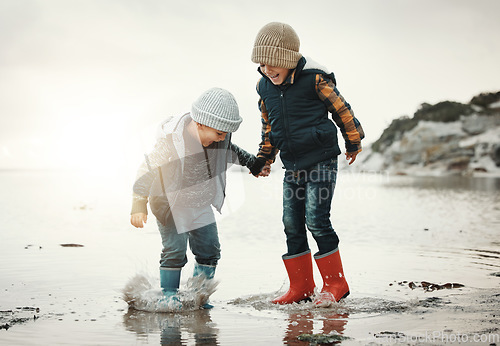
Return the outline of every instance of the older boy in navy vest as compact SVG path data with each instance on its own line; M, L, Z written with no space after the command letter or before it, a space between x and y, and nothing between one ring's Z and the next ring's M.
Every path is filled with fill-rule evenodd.
M288 304L310 298L314 293L315 284L313 278L311 253L307 240L306 228L311 232L318 246L318 251L314 256L323 280L323 288L315 300L316 306L327 306L349 295L349 288L344 275L338 247L339 239L330 222L330 212L337 172L337 157L341 153L336 136L338 126L346 144L346 157L352 165L361 149L361 139L365 137L361 125L354 115L350 106L338 92L334 75L311 59L303 57L299 51L300 41L294 29L287 24L273 22L264 26L257 35L252 54L252 62L260 64L258 71L262 76L257 85L257 91L260 97L259 103L262 119L262 139L257 157L259 162L251 169L254 176L266 176L278 150L285 169L283 188L283 220L288 250L283 259L289 277L290 287L287 293L273 300L276 304ZM328 113L332 114L333 123L328 117Z

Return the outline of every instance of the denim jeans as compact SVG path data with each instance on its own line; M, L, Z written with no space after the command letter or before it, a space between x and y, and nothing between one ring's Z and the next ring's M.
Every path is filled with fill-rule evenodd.
M191 250L195 257L196 262L200 264L215 266L220 258L220 246L217 227L212 209L208 207L203 211L212 215L201 215L198 212L198 217L191 220L193 230L182 233L178 233L172 215L168 216L165 225L157 221L162 240L163 249L161 253L160 266L168 268L182 268L187 262L187 247L188 241ZM207 217L212 217L214 222L206 223ZM196 228L197 220L204 220ZM187 220L183 220L184 225Z
M309 250L306 228L310 231L317 244L319 252L315 255L327 253L338 247L339 239L332 226L330 219L331 204L335 188L337 172L337 159L335 158L317 164L309 169L300 171L285 171L283 186L283 221L288 251L285 256L291 256Z

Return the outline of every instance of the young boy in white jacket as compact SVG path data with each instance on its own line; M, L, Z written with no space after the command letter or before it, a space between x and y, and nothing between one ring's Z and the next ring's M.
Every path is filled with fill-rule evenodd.
M242 121L236 101L231 93L221 88L212 88L201 95L192 105L191 112L180 116L169 118L161 124L161 135L156 144L154 149L145 159L139 170L135 184L131 216L131 224L140 229L147 220L147 202L156 218L161 236L163 248L160 261L160 284L164 294L164 303L180 307L180 302L176 296L179 286L182 267L187 263L186 253L188 241L196 261L193 276L204 275L209 279L213 278L217 263L220 258L220 247L217 228L212 206L220 212L225 198L226 172L230 163L235 163L249 167L255 164L256 158L231 142L231 133L236 131ZM210 304L204 304L204 308L210 308Z

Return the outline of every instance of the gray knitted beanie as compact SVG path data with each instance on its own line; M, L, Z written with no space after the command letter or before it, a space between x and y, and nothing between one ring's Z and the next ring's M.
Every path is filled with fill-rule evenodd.
M274 67L278 67L290 69L294 69L302 56L299 52L300 44L299 37L291 26L287 24L275 22L271 22L262 28L257 35L254 45L251 58L253 62L268 65Z
M226 90L219 88L211 88L203 93L192 105L191 114L191 118L196 122L223 132L235 132L239 127L243 119L239 115L239 110L238 105L233 95Z

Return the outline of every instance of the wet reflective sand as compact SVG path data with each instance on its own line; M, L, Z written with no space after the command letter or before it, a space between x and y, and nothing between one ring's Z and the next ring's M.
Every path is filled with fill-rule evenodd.
M484 345L498 341L500 280L500 180L489 178L416 178L401 176L355 174L340 171L332 211L332 221L341 241L340 247L346 276L351 287L351 295L342 303L328 309L314 309L310 303L290 306L273 306L268 300L287 288L286 274L281 259L285 246L281 223L281 178L279 172L266 179L258 179L235 172L230 173L226 210L218 222L223 255L215 277L221 282L210 300L216 307L208 311L185 311L176 314L143 312L129 309L120 293L130 278L139 273L156 280L161 243L154 220L150 219L145 229L139 231L128 224L130 179L114 175L102 177L46 172L1 171L0 175L2 220L0 250L0 330L0 344L17 345L59 344L78 345L206 344L235 345L308 345L310 341L299 341L299 335L314 338L328 337L346 344L389 343L401 342L434 344L479 339ZM181 279L181 285L186 283L193 269L193 260L191 256ZM442 285L442 289L429 289L421 282ZM321 287L320 274L315 270L316 285ZM78 244L84 247L63 246L59 244ZM464 287L446 286L457 282ZM312 240L310 249L317 251Z

